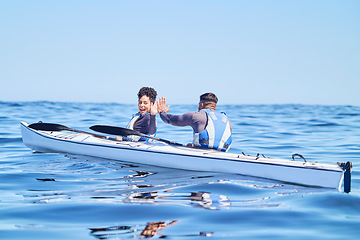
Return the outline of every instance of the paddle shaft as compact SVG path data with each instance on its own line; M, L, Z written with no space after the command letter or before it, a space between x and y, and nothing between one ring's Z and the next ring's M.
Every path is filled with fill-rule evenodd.
M101 138L110 139L109 137L92 133L91 133L84 131L71 128L68 127L64 125L51 123L46 123L41 122L37 123L34 123L29 125L28 127L36 130L49 131L69 131L87 134L97 137ZM114 140L112 137L111 139Z
M182 144L174 142L168 140L150 136L142 133L138 131L126 128L112 126L100 125L94 125L89 128L95 131L113 135L123 136L127 136L132 135L138 136L146 138L151 139L173 145L183 146Z

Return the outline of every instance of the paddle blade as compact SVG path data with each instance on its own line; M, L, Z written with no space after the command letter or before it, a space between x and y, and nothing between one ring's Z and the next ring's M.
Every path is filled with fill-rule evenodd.
M31 124L27 127L37 130L50 131L56 131L69 130L69 128L63 125L51 123L44 123L40 122L38 123Z
M135 130L130 129L126 128L110 126L102 125L93 125L95 126L91 126L90 129L99 132L113 135L124 136L135 135L139 136L143 136L145 135Z

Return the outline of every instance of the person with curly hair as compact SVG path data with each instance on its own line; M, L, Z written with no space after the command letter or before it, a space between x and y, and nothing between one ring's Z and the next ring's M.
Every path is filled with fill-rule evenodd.
M128 122L127 128L138 131L144 134L151 136L155 136L156 132L156 120L157 106L156 102L157 92L153 88L147 87L142 87L137 94L138 98L138 106L139 112L133 115L132 119ZM117 140L138 141L147 141L149 138L141 138L137 136L129 136L124 138L116 137Z

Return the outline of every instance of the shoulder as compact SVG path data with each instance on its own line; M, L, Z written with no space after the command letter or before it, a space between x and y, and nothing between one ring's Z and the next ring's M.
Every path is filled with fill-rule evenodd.
M200 116L206 116L207 114L207 112L203 110L202 110L195 112L195 115Z
M201 111L193 112L192 119L193 117L193 119L198 121L201 120L205 120L206 122L207 117L207 113L205 111L199 110Z
M182 115L190 118L194 118L204 115L206 115L206 113L201 111L196 111L198 112L189 112Z
M138 123L143 122L141 123L146 122L150 121L151 117L151 116L150 114L146 114L144 115L138 115L136 119L137 124Z
M196 111L196 116L207 116L209 114L209 110L207 109L203 109L199 110L197 113Z
M150 119L151 114L150 116L150 114L145 114L143 115L139 115L139 119Z

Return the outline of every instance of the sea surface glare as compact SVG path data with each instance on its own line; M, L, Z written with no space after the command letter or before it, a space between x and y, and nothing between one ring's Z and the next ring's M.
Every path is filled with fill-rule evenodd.
M141 165L127 162L81 156L34 152L22 143L20 121L34 123L39 121L62 124L72 128L89 131L88 127L97 124L125 127L132 115L137 112L137 105L88 103L30 102L0 102L0 239L31 239L35 240L50 239L143 239L147 238L192 239L360 239L360 106L278 105L219 105L217 111L224 111L232 122L233 142L230 152L254 155L260 153L268 157L290 159L292 154L300 153L309 161L334 164L349 161L353 162L351 193L346 193L332 189L307 187L288 184L282 182L231 174L188 171ZM185 144L192 141L192 131L190 127L176 127L164 124L157 115L158 130L157 137ZM197 105L172 105L169 113L178 114L197 110Z

